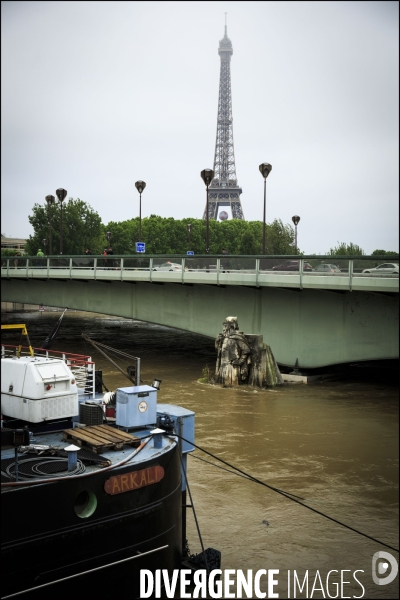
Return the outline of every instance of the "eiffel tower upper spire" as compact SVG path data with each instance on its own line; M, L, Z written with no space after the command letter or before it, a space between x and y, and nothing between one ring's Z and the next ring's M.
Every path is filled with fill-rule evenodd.
M230 206L232 211L232 217L236 219L244 219L240 198L242 191L237 182L234 152L231 85L230 68L230 63L233 52L232 43L227 34L226 13L225 14L225 28L224 37L220 40L218 51L220 58L220 73L218 107L217 124L214 163L214 178L209 188L209 218L217 220L219 206ZM207 216L205 210L203 218Z

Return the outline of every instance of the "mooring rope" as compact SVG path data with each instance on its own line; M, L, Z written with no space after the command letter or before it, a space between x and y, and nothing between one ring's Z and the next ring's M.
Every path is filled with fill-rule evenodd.
M221 466L206 460L196 455L190 454L191 458L194 458L218 468L234 475L259 484L265 485L267 487L271 487L266 484L247 474L245 475L238 472L232 471ZM299 499L304 500L304 498L288 492L281 490L278 488L273 488L287 495L289 495Z
M186 471L184 465L182 454L180 447L178 446L180 459L181 463L181 467L184 474L186 485L189 495L194 518L203 554L207 573L209 576L210 571L204 546L196 513L188 481Z
M398 549L367 534L342 522L337 519L326 514L308 505L293 497L286 492L284 492L266 483L261 481L217 456L195 444L193 441L185 439L184 437L177 434L173 434L177 437L188 443L192 446L240 473L252 480L276 492L290 500L319 515L366 538L397 552L399 552Z

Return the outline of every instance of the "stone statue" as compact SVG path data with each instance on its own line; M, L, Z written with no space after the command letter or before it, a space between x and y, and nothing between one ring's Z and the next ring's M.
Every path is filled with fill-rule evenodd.
M227 317L223 323L223 330L215 340L215 346L217 353L216 371L214 381L227 386L233 386L246 384L261 387L270 387L283 384L282 377L271 350L269 346L263 343L262 335L246 334L240 331L237 317Z
M237 317L227 317L223 324L223 332L219 334L215 341L215 345L217 352L217 357L216 372L215 376L216 382L231 385L237 385L242 383L246 383L249 373L249 367L251 360L250 356L251 352L250 347L243 333L239 331L239 327Z

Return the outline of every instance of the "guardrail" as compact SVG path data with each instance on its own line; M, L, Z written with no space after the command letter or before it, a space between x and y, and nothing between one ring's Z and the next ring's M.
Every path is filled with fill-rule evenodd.
M391 263L388 257L338 257L320 256L316 257L274 256L202 255L189 257L185 255L121 256L80 256L18 257L2 258L1 275L8 278L112 280L211 284L218 285L237 285L335 289L385 291L398 291L398 269L393 272L375 268L381 264Z

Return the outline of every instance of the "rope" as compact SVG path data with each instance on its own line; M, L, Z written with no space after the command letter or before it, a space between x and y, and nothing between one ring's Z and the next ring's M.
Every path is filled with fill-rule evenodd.
M205 562L206 569L208 576L210 573L206 553L204 547L200 530L196 514L192 497L190 490L184 465L182 458L182 454L179 445L179 452L182 470L184 474L186 485L189 495L192 509L194 517L199 538L203 554Z
M119 355L124 356L131 359L135 359L138 357L135 357L126 353L116 349L108 346L97 341L96 340L95 344L106 349L114 353Z
M145 438L143 442L130 454L124 459L101 470L102 473L109 471L121 466L134 458L147 444L152 438L151 434L149 437ZM59 480L62 478L56 477L51 478L48 477L43 479L37 479L29 481L24 481L5 483L1 483L1 488L17 487L47 483ZM74 475L70 476L71 479L75 479L84 477L86 478L98 474L98 470L95 470L88 473Z
M85 472L85 466L78 458L77 464L73 470L68 471L68 459L61 457L48 457L45 459L38 461L37 457L18 460L18 479L21 481L25 481L32 478L54 478L67 477ZM41 471L40 467L50 464L54 461L56 461L66 466L64 470L53 473L46 473ZM16 474L15 472L16 462L12 462L5 468L5 474L11 479L15 479ZM34 463L32 467L32 473L21 472L20 470L23 466L28 464L26 463Z
M206 460L196 455L190 455L192 459L193 458L197 459L229 473L243 478L266 486L266 487L270 487L266 484L256 479L250 475L243 475L230 470ZM304 500L304 498L295 495L289 492L286 492L277 488L274 488L279 491L280 491L285 494Z
M388 548L397 552L400 550L392 546L358 530L316 509L311 507L295 498L290 496L285 492L282 491L259 480L224 460L200 447L193 443L193 441L185 439L177 434L175 435L211 457L234 469L243 475L262 485L263 485L292 501L317 514L362 536Z

